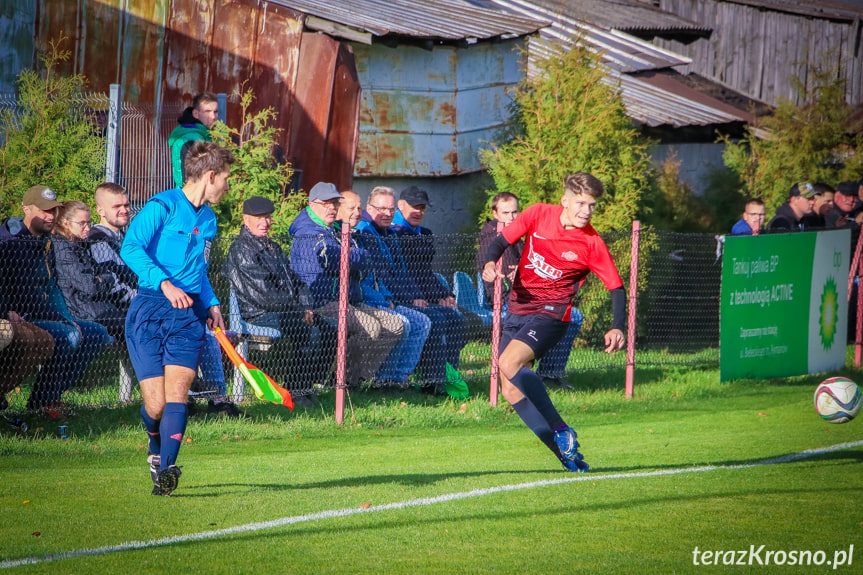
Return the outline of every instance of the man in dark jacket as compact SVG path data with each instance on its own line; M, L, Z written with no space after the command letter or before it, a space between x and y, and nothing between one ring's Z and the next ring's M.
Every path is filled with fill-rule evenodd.
M341 254L341 235L336 233L334 228L339 202L343 198L332 183L318 182L310 191L309 204L294 220L289 229L293 239L291 247L291 266L310 289L315 306L326 317L339 320L339 281ZM362 380L371 381L393 348L402 337L404 326L399 318L383 310L364 304L360 283L368 262L369 253L351 238L349 252L348 314L346 318L348 341L347 351L348 385L357 386Z
M209 130L218 118L218 100L215 94L208 92L203 92L194 96L192 107L187 107L178 119L178 126L171 132L168 142L171 151L172 173L175 187L182 187L185 181L186 174L185 167L185 157L192 145L198 140L211 141Z
M33 186L25 194L22 201L24 218L10 218L0 230L0 259L5 267L11 266L15 273L0 273L0 316L4 317L11 312L51 334L54 339L54 354L43 364L34 384L28 402L28 409L40 409L49 417L61 416L60 399L63 393L74 385L92 359L101 351L108 340L107 331L101 326L92 322L74 320L48 270L45 239L52 232L59 205L54 192L46 186Z
M414 308L424 313L428 312L432 323L432 329L419 363L425 382L439 391L439 384L447 379L447 363L453 371L458 369L461 351L466 343L465 319L457 307L454 294L434 276L433 263L436 251L434 233L421 225L427 208L430 204L427 192L415 186L411 186L401 191L392 225L397 236L407 273L418 287L422 297L412 302ZM443 338L435 335L443 328ZM441 346L433 344L443 339ZM443 316L438 321L433 315Z
M308 288L291 268L289 260L279 245L268 237L275 208L271 200L254 195L243 203L243 225L238 237L230 247L224 269L239 306L242 319L250 324L279 330L282 335L270 352L273 375L288 385L295 380L298 384L295 388L309 389L315 383L324 383L332 365L336 350L336 330L327 320L312 311L313 302ZM320 344L308 345L316 328L320 333Z
M816 191L812 185L806 182L800 182L793 185L789 192L789 199L777 209L773 218L769 222L766 227L767 232L780 232L803 231L805 226L801 223L802 218L813 211Z

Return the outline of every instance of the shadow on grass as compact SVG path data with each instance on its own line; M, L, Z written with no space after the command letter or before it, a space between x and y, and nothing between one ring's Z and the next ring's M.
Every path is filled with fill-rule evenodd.
M268 491L284 491L363 487L387 484L392 484L412 487L435 484L444 481L455 479L503 475L524 476L547 475L555 470L560 471L560 477L572 475L550 462L549 467L540 469L522 469L426 474L420 473L377 475L362 476L302 484L262 483L226 483L188 486L184 488L182 493L177 493L172 497L221 497L223 493L202 493L190 494L186 490L202 490L234 487ZM863 450L841 450L785 461L781 459L797 454L788 454L766 458L695 462L685 465L640 465L620 467L605 467L594 469L584 477L595 475L622 474L650 471L684 470L690 468L708 467L729 468L744 466L780 465L802 461L842 461L844 465L854 465L863 463ZM532 477L527 481L537 480Z

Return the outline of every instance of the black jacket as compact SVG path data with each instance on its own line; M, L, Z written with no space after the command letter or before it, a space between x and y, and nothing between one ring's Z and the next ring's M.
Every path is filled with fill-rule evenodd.
M393 222L392 228L398 237L401 253L408 272L428 302L436 304L442 299L453 296L453 292L443 285L434 274L434 261L436 253L435 242L435 237L432 231L422 226L416 229L406 222L401 213L397 210Z
M767 223L766 230L769 232L780 232L803 231L804 227L799 220L788 202L786 202L777 209L773 218Z
M242 318L246 321L251 321L268 312L280 312L298 320L302 319L306 311L313 308L312 298L309 289L291 268L289 259L277 243L266 237L255 237L244 225L237 238L230 247L224 267L231 287L237 298Z
M120 309L114 302L112 293L115 287L114 275L99 275L96 270L96 264L90 252L88 241L72 241L59 234L52 234L50 238L50 261L55 282L60 289L67 306L72 315L77 318L104 323L106 319L116 322L125 317L125 309Z

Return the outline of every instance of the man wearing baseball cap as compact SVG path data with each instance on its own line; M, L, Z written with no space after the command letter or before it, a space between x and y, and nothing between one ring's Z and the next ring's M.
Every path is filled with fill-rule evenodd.
M341 247L341 235L335 232L334 225L342 196L333 183L319 182L310 191L309 204L293 221L288 230L294 239L291 246L291 266L310 288L315 307L326 317L340 320L338 308ZM348 385L358 386L362 380L371 381L393 348L400 340L404 331L404 325L398 317L364 303L360 282L369 262L369 252L358 245L352 237L350 243L347 329L348 339L347 351Z
M804 227L801 221L804 216L812 213L814 206L814 199L817 192L809 182L800 182L794 184L789 191L789 199L777 209L774 216L765 227L768 232L780 232L803 231Z
M46 250L49 246L48 241L60 204L54 191L43 185L36 185L26 191L22 200L24 218L10 218L0 230L0 260L4 269L14 269L15 273L0 273L0 300L4 307L0 312L4 316L11 312L49 333L54 339L54 353L43 365L34 383L28 403L28 409L41 409L46 416L57 417L61 414L60 399L63 393L74 385L92 359L98 354L109 340L107 330L98 323L73 319L66 306L62 295L50 276L46 264ZM53 254L49 249L47 253L49 264Z

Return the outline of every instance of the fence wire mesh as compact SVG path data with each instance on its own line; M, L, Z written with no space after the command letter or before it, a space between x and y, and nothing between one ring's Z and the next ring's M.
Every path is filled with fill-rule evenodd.
M340 236L335 233L258 238L244 229L239 236L217 238L211 250L209 278L221 302L226 325L240 353L297 396L335 387L338 326L347 328L346 383L351 389L421 387L433 391L449 379L488 381L491 362L492 309L477 269L478 239L474 234L381 237L358 230L351 237L348 264L347 314L339 311ZM45 238L21 237L0 242L0 404L16 410L77 406L110 406L141 399L125 343L125 316L136 287L134 277L118 258L120 242L70 240L56 233ZM640 232L636 361L637 365L686 365L718 362L720 267L713 235ZM573 324L561 343L539 362L538 372L545 377L568 377L587 370L624 367L626 354L604 354L603 335L611 326L610 302L604 285L592 275L574 298ZM223 355L214 337L206 336L194 391L239 402L251 399L253 391ZM617 232L603 235L627 285L632 233Z

